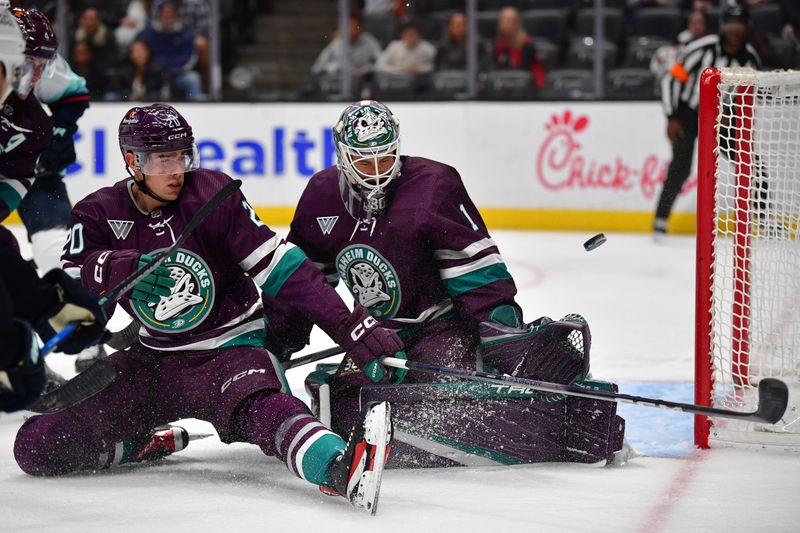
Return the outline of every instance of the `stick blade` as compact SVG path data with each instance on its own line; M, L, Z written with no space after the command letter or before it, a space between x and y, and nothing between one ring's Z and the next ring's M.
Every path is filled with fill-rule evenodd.
M788 388L783 381L773 378L765 378L760 381L758 386L759 404L756 414L758 417L771 424L775 424L781 420L784 414L788 404L788 397L789 393Z

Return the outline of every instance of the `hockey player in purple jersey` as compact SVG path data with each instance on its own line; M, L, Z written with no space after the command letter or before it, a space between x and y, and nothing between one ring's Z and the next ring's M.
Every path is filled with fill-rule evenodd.
M376 509L380 478L391 435L390 407L386 401L366 405L347 442L321 424L301 401L291 395L278 361L264 347L265 328L258 286L267 299L293 303L347 350L364 367L379 357L403 349L397 335L380 327L362 306L351 313L300 248L284 241L261 222L243 195L237 191L222 202L195 230L180 249L118 302L141 326L138 344L108 357L117 374L116 380L100 393L63 412L33 417L25 422L16 438L15 456L22 470L33 475L56 475L131 462L152 439L152 430L170 421L193 416L213 423L224 443L246 441L260 446L264 453L281 458L293 473L372 512ZM232 179L224 173L198 168L198 154L191 127L175 109L162 103L130 109L119 126L120 146L130 178L92 193L75 206L64 256L65 269L77 275L87 287L102 294L173 243L193 214Z
M37 160L52 140L52 122L38 100L31 92L50 62L46 56L55 54L55 47L29 46L23 31L24 25L17 19L22 10L10 10L0 6L0 60L2 67L0 74L0 100L2 107L0 118L0 221L5 220L17 207L32 185Z
M590 341L588 325L578 314L554 322L546 316L526 325L515 301L516 285L454 167L422 157L401 156L399 121L383 103L363 100L346 107L333 129L338 164L312 176L299 202L287 240L302 248L333 284L342 279L358 304L366 307L381 324L396 331L404 341L408 358L443 366L473 369L485 366L517 376L567 383L587 379ZM612 404L569 398L542 397L528 390L471 383L427 383L431 378L421 373L385 377L375 386L359 369L359 363L346 356L332 378L327 368L308 376L307 385L316 405L330 405L333 429L348 427L362 402L392 398L397 439L390 464L397 466L436 466L547 461L607 462L622 445L623 422ZM304 344L311 325L275 302L265 302L272 340L288 353Z

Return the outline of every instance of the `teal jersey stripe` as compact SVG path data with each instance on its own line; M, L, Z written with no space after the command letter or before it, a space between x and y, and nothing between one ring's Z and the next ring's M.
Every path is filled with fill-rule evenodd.
M331 464L337 457L343 453L346 446L345 442L342 438L335 434L330 432L325 432L327 433L315 441L308 449L303 456L301 465L303 477L313 484L319 485L329 482L328 473Z
M298 247L293 247L285 253L278 263L270 273L261 288L267 295L274 298L278 293L287 279L298 269L300 265L306 258L305 253Z
M16 189L7 184L0 181L0 200L7 206L9 216L14 211L15 211L21 202L22 198L19 194Z
M459 276L443 280L446 289L449 294L453 296L457 296L471 290L479 288L494 282L506 279L513 279L504 263L497 263Z
M223 349L232 347L245 346L264 348L265 342L265 329L258 329L260 330L251 331L238 336L228 341L220 346L219 349Z

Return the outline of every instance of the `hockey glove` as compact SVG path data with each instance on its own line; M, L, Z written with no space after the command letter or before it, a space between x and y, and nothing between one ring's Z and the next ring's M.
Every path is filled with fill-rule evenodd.
M403 342L394 332L380 327L378 322L369 314L366 308L357 305L353 312L340 329L340 344L354 364L373 382L380 382L387 374L386 370L380 362L379 358L388 355L393 355L402 350L404 346Z
M52 140L39 157L36 170L37 174L54 174L58 175L76 160L76 156L73 137L77 130L77 126L74 122L61 120L54 120Z
M43 358L39 357L39 347L35 336L27 322L13 319L3 335L3 359L13 361L8 367L0 370L0 410L7 412L13 412L24 408L31 404L40 396L44 389L47 381L45 373Z
M110 338L110 333L104 329L108 320L105 313L98 303L99 297L82 287L78 281L72 278L61 269L53 269L43 276L42 280L54 286L58 292L59 302L48 314L37 322L36 330L45 342L72 322L79 321L80 325L73 333L58 345L59 350L68 354L77 354L87 347L104 342Z
M168 297L172 294L172 290L175 286L176 282L171 276L169 267L159 266L135 284L131 293L130 298L147 304L148 303L158 304L162 297ZM141 269L154 259L152 256L144 254L140 256L137 269Z
M498 371L515 376L550 382L571 384L587 376L589 367L590 331L587 323L581 316L574 314L568 315L558 321L554 321L548 317L542 317L529 324L522 324L518 312L510 306L501 306L492 311L488 322L481 322L479 326L483 361Z

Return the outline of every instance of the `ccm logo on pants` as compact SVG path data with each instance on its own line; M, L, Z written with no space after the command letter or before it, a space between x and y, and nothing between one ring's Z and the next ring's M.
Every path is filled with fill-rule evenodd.
M224 382L221 388L221 393L224 393L225 391L232 383L252 374L266 374L266 369L262 368L260 369L252 369L245 371L241 372L230 378Z

